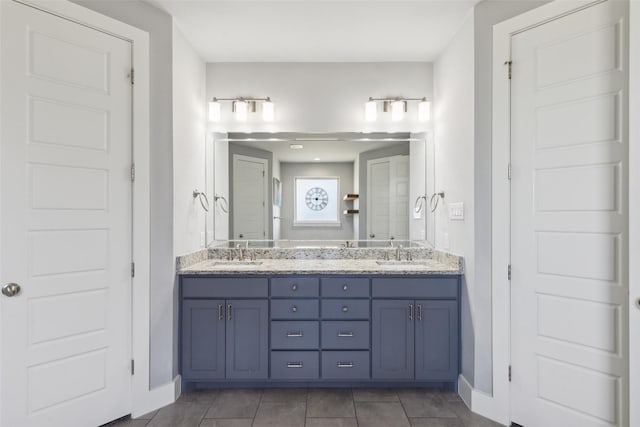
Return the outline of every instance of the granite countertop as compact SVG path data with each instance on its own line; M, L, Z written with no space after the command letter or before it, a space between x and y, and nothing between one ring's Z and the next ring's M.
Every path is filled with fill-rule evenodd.
M462 267L460 263L431 259L415 259L411 261L381 261L373 259L258 259L254 261L226 261L222 259L208 259L178 270L178 274L188 275L201 274L239 274L243 275L292 274L352 274L426 275L430 274L439 275L455 275L462 274Z

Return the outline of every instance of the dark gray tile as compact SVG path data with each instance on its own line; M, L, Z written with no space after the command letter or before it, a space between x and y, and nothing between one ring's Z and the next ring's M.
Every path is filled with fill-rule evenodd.
M121 421L120 421L114 424L110 424L109 427L144 427L149 423L149 419L129 419Z
M358 427L356 418L307 418L305 427Z
M161 408L158 412L149 422L146 426L153 427L198 427L207 410L207 406L202 404L194 403L174 403L174 404Z
M398 401L399 399L395 389L374 388L370 389L357 389L352 389L354 400L355 402L364 401L375 402L394 401Z
M254 418L262 394L262 390L256 389L232 389L230 390L221 390L206 414L206 418Z
M156 410L135 418L136 419L145 420L149 420L153 418L158 412L160 410Z
M358 425L360 427L409 427L410 425L402 406L399 402L355 402Z
M266 389L263 391L262 402L306 402L307 399L308 389L304 388L274 388L270 389Z
M410 418L410 422L412 427L465 427L460 419L456 418Z
M465 427L501 427L502 425L472 412L463 402L450 402L449 404L452 409L455 413L462 421Z
M406 389L397 391L408 418L455 418L457 416L452 407L453 402L448 402L444 400L437 390L421 389Z
M305 423L306 402L261 402L253 423L253 427L304 427Z
M220 392L219 390L215 390L197 390L186 393L181 394L177 401L179 403L197 403L210 404L216 399Z
M309 393L307 401L307 417L318 418L330 417L343 418L355 417L355 413L352 393L350 389L311 389Z
M245 419L204 419L201 423L199 427L252 427L253 419L249 418Z

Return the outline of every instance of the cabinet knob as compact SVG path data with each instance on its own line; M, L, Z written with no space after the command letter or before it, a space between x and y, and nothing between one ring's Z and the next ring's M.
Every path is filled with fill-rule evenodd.
M345 290L345 293L348 289L348 285L347 284L343 284L342 288L344 292Z
M292 291L296 291L298 290L298 286L297 284L293 284L291 287Z
M298 310L297 306L293 305L295 306L292 306L291 311L292 309L292 312L296 313Z
M348 306L343 306L342 308L342 312L344 313L348 312Z

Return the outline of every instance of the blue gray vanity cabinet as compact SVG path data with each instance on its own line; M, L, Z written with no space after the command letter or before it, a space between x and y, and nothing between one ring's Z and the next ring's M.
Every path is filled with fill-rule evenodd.
M255 380L268 378L268 346L269 326L267 293L268 283L266 279L204 278L183 278L181 288L182 301L181 308L181 373L185 381L200 381L230 379ZM214 298L226 295L226 299Z
M372 283L372 378L384 380L411 379L432 382L451 382L457 379L459 367L458 292L458 278L434 278L425 280L416 278L373 278ZM402 299L390 299L391 296L405 297Z

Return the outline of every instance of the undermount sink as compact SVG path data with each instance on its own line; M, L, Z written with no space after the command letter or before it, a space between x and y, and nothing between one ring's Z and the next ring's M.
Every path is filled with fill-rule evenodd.
M260 265L264 263L261 261L229 261L221 260L219 261L215 261L210 263L209 265L212 266L249 266Z
M376 264L383 266L400 266L405 265L418 266L423 265L421 266L426 266L426 262L423 260L415 260L417 261L409 260L379 260L375 262L378 263Z

